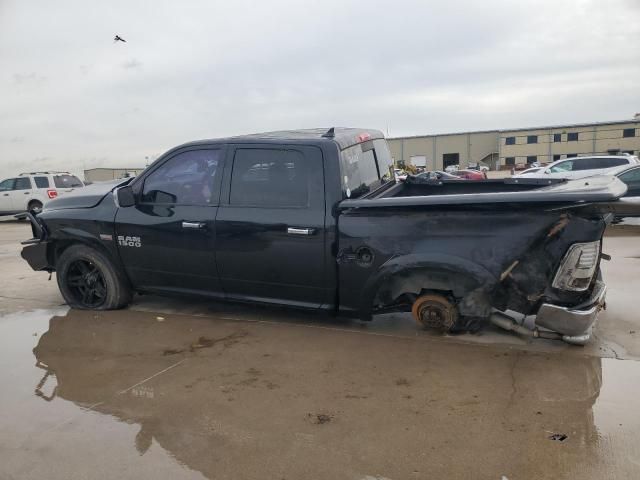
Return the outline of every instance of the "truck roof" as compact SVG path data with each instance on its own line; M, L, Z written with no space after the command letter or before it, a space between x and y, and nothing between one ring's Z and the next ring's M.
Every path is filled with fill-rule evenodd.
M340 149L345 149L356 144L375 139L383 139L384 135L381 131L373 129L354 128L342 127L333 127L329 128L316 128L308 129L286 130L251 134L208 140L212 142L247 143L280 143L292 141L297 142L303 141L306 142L320 143L330 141L337 143ZM199 144L204 141L196 141L189 144Z

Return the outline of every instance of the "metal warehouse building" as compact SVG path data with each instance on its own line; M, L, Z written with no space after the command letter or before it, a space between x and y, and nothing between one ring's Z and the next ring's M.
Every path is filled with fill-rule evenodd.
M503 130L496 130L391 138L388 139L392 155L399 164L425 166L431 170L440 170L457 163L462 168L467 167L470 163L483 162L490 165L492 169L506 169L536 162L547 163L563 158L582 155L631 153L636 155L640 154L640 114L636 114L633 120L616 121Z
M136 168L97 168L84 170L84 177L86 182L95 182L112 180L140 175L139 174L145 169L138 167Z

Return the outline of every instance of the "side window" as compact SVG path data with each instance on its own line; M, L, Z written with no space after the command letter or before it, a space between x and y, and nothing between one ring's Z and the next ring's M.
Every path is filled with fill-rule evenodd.
M577 160L572 163L574 163L573 170L580 170L580 171L597 169L602 167L598 160L590 158L583 159Z
M215 182L216 174L220 174L218 167L221 155L219 150L194 150L178 154L166 162L145 179L141 199L141 203L189 205L210 205L218 202L218 193Z
M592 168L605 169L628 164L627 160L623 158L607 157L608 158L603 158L593 159L598 164Z
M13 179L7 179L0 182L0 191L8 191L13 190L15 179L11 178Z
M29 178L27 177L19 177L21 178L16 178L15 183L14 190L24 190L31 189L31 182Z
M636 169L631 170L622 174L619 178L625 183L630 182L640 182L640 168L636 168Z
M309 203L309 167L302 152L294 150L260 149L237 149L234 158L231 182L230 199L230 205L276 207L306 207Z
M552 167L551 166L550 172L553 173L559 173L563 172L572 171L574 162L572 161L566 161L558 164Z
M34 180L37 188L49 188L49 179L45 176L37 176L33 178L35 179Z
M66 174L62 174L60 175L56 175L53 177L55 186L58 188L74 188L83 186L82 182L75 176Z

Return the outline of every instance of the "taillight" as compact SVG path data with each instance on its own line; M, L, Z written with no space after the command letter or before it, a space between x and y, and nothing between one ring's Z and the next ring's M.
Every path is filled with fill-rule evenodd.
M47 190L47 195L49 199L53 199L57 197L58 193L57 190Z
M600 253L600 241L595 242L581 243L576 243L571 246L562 261L554 279L552 286L558 289L573 291L585 291L589 286L597 266Z

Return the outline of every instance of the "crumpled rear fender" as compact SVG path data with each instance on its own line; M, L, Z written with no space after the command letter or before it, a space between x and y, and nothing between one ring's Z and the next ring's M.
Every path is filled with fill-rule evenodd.
M419 294L424 290L449 292L459 301L458 308L462 316L489 316L491 309L491 293L499 279L483 266L464 258L449 254L433 253L431 254L411 254L393 257L383 264L368 280L364 287L360 306L361 316L365 319L370 319L373 309L384 304L390 304L403 293Z

